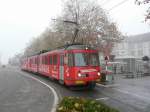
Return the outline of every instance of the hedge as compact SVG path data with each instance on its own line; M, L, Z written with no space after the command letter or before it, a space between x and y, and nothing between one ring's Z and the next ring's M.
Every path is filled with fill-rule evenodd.
M60 103L59 104L57 110L57 112L119 112L119 111L104 104L104 103L90 99L81 98L77 97L64 97Z

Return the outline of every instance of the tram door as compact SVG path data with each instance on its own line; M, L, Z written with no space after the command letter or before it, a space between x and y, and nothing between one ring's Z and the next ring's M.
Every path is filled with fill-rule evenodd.
M64 82L64 55L62 53L60 56L60 62L59 69L59 73L60 79L59 77L60 80L59 81L62 85Z

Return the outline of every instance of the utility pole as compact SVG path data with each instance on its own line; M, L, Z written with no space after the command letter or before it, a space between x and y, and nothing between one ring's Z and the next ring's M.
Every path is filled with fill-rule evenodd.
M71 41L72 44L75 43L75 39L78 37L79 27L78 29L79 26L78 21L78 17L76 12L76 20L75 21L63 20L51 19L57 21L61 21L65 23L69 23L75 25L76 27L75 28L74 35L72 39L72 43Z

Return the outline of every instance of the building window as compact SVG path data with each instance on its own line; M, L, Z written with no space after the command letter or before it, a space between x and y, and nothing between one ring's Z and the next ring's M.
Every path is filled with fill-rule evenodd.
M135 56L135 51L131 51L131 56Z
M140 50L139 49L138 54L140 57L144 55L143 54L142 50Z

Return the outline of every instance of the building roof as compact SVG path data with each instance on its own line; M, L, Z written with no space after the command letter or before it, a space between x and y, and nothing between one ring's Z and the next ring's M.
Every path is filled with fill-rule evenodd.
M135 42L133 43L145 42L149 41L150 43L150 32L148 33L141 34L137 35L131 36L126 37L124 41L131 42L131 43Z

